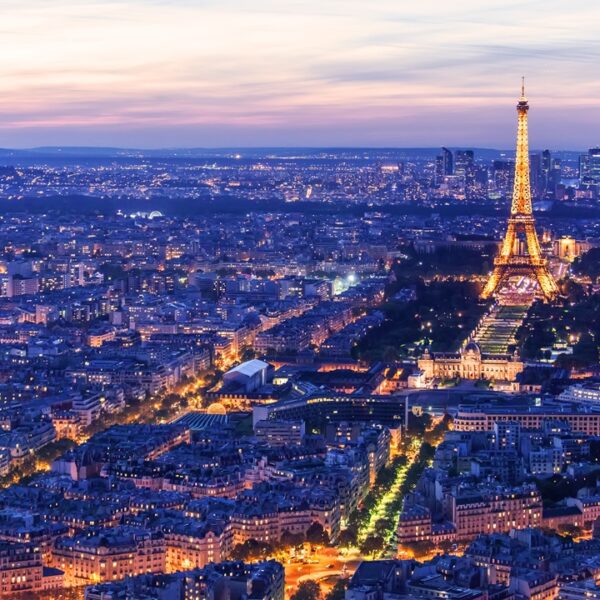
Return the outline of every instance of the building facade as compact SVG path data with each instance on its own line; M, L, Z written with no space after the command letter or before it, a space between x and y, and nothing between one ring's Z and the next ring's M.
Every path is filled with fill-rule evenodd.
M426 379L452 379L457 378L473 380L503 381L514 382L519 374L524 370L524 364L515 354L504 354L498 355L482 353L480 347L475 343L471 342L461 351L450 353L433 353L427 350L418 361L418 367L423 373Z

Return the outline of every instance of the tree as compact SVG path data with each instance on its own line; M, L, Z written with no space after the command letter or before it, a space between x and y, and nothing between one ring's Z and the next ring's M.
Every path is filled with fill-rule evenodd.
M431 339L434 350L444 351L451 350L464 339L464 334L475 326L485 309L485 304L480 302L478 296L478 286L469 282L455 281L429 281L426 286L422 279L412 279L408 284L416 290L417 298L408 302L391 298L380 307L385 316L385 322L380 326L372 329L353 349L353 357L368 361L377 361L402 358L407 353L415 353L409 346L426 337ZM402 272L406 265L402 264L398 267ZM396 272L396 276L399 281L402 277Z
M293 547L301 545L304 541L304 536L300 533L292 533L287 530L283 530L280 541L282 546L287 547Z
M291 597L291 600L320 600L322 596L321 587L319 583L313 580L308 580L300 583L297 588L295 592Z
M349 583L349 578L339 578L335 584L329 592L325 597L325 600L344 600L346 591L348 587Z
M592 248L591 250L577 258L574 262L572 267L574 272L580 274L589 276L594 282L600 275L600 248Z
M248 558L249 550L246 542L242 543L239 543L234 546L231 552L231 558L234 560L239 560L243 561Z
M395 471L393 466L383 466L379 471L376 478L375 483L377 486L388 487L392 484L395 478Z
M599 355L598 352L598 346L595 340L590 334L587 333L582 335L573 348L573 356L581 363L586 366L590 364L594 364L598 362Z
M558 530L560 534L565 535L572 537L576 537L580 536L583 532L581 528L575 525L571 524L560 524Z
M323 528L321 524L317 522L313 522L306 532L306 540L313 544L325 545L329 543L329 537L327 533Z
M585 287L571 279L566 279L566 280L558 284L560 288L562 296L566 296L569 302L578 302L582 300L585 296Z
M379 535L383 535L394 527L394 521L390 518L381 518L376 521L375 526L376 531Z
M369 492L362 502L362 508L367 511L371 510L374 506L376 502L376 498L372 492Z
M350 547L356 545L357 537L356 530L352 528L348 527L348 528L342 531L338 537L337 542L340 547Z
M234 560L240 560L244 561L249 560L255 560L264 559L273 552L273 547L269 544L252 539L236 545L232 550L231 557Z
M409 426L411 434L416 435L422 435L430 427L432 422L432 416L428 413L422 413L421 415L409 414Z
M361 543L360 547L360 551L364 554L374 554L381 551L384 545L384 540L381 536L375 535L370 535Z
M451 552L453 549L455 545L453 541L447 540L442 540L437 546L437 547L443 554L447 554Z
M257 354L255 350L251 347L244 347L241 353L241 357L240 357L242 361L247 361L256 358Z
M441 421L434 426L431 430L425 432L424 438L426 442L430 444L432 443L437 444L442 436L448 429L452 421L452 417L447 412Z

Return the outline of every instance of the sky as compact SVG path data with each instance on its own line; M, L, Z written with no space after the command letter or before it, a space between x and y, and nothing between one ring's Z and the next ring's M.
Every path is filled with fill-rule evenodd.
M530 141L532 148L583 149L600 144L600 2L595 0L2 0L0 39L0 147L22 148L44 145L114 146L133 148L259 146L468 146L512 148L515 134L515 107L521 75L525 75L530 105Z

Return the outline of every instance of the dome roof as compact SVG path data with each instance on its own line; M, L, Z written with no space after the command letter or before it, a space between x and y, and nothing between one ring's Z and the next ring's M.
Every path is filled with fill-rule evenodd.
M481 350L479 346L476 342L469 342L466 346L464 352L465 350L465 353L469 352L479 354L481 354Z

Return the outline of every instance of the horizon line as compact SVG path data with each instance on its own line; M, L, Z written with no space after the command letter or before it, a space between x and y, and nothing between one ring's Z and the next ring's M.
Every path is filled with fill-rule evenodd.
M416 145L396 146L384 145L380 146L370 145L292 145L288 146L272 145L263 145L249 146L241 145L207 146L149 146L145 147L137 146L87 145L58 145L50 145L19 147L0 147L0 153L7 152L37 152L47 150L59 151L66 150L77 150L132 151L137 152L154 151L219 151L236 150L241 151L248 150L252 151L261 150L385 150L389 151L406 150L439 150L446 148L453 150L475 150L505 152L514 152L515 148L506 148L491 146L441 144L421 146ZM600 147L600 145L592 145L585 149L581 148L535 147L529 151L541 151L548 150L558 152L583 152Z

